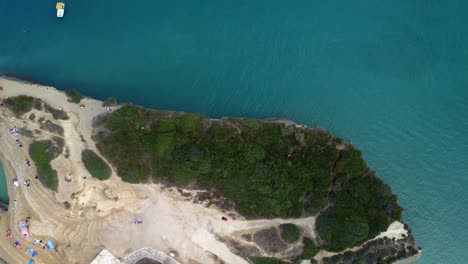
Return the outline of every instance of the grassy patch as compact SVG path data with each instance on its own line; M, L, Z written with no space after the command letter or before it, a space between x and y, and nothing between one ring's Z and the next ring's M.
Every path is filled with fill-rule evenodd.
M5 106L12 111L15 115L19 117L28 112L32 109L38 99L33 98L33 97L22 95L14 97L12 97L8 98L4 100Z
M31 158L34 162L35 167L36 165L37 172L40 177L41 182L47 187L55 191L57 190L58 185L57 172L51 168L50 163L54 157L49 151L50 142L42 141L36 141L38 142L33 142L30 146L29 150L29 154Z
M300 237L301 231L296 225L292 224L283 224L281 225L280 226L280 232L282 240L290 244L294 243L298 241Z
M77 90L73 89L69 89L65 91L65 92L68 98L68 101L74 103L80 103L80 101L84 98Z
M94 151L90 150L84 150L82 153L82 159L85 166L92 176L100 180L105 180L109 178L111 174L111 170L107 163L100 158Z

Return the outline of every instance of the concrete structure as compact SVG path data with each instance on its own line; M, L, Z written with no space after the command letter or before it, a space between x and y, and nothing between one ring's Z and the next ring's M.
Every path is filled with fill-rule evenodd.
M180 263L166 254L158 250L153 249L149 248L142 248L129 255L122 261L115 257L106 249L102 250L90 264L136 264L140 260L146 258L151 259L164 264L180 264Z
M108 250L104 249L105 250L102 250L90 264L121 264L121 261L113 256Z

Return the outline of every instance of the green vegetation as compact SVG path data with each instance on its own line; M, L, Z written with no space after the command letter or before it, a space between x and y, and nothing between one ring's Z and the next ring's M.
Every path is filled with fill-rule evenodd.
M44 102L44 106L45 110L52 114L53 118L59 120L68 120L69 118L68 114L66 112L56 109L45 103Z
M56 109L45 103L44 103L39 99L24 95L19 96L11 97L4 100L6 107L10 109L15 115L19 117L28 112L33 108L39 111L43 110L44 106L45 110L53 115L54 119L68 120L69 118L67 113Z
M288 263L280 260L280 259L264 257L254 257L249 259L254 263L252 264L286 264Z
M35 165L40 179L43 184L47 187L55 191L56 191L58 186L57 171L53 170L50 164L51 160L55 157L49 152L49 147L51 143L47 141L36 141L38 142L33 142L30 146L29 150L29 154Z
M342 152L341 158L337 161L335 186L339 191L332 192L330 198L331 206L317 218L317 229L322 239L328 242L322 246L326 249L332 251L338 251L355 244L366 240L375 236L386 229L395 220L400 220L402 209L398 206L396 196L392 194L390 188L370 172L363 163L361 153L353 148Z
M304 238L302 242L304 246L302 255L301 256L301 260L307 260L313 258L318 252L319 251L313 240L312 240L308 238Z
M5 106L12 111L15 115L19 117L28 112L36 105L34 104L40 103L40 101L39 100L29 96L21 95L20 96L12 97L5 99L4 102Z
M299 240L301 233L301 231L296 225L292 224L283 224L281 225L280 226L280 232L282 240L290 244L297 242Z
M73 89L69 89L65 91L65 92L68 98L68 101L74 103L80 103L80 101L84 98L77 90Z
M209 120L201 115L148 110L131 105L127 105L115 111L99 124L101 132L95 136L100 151L113 165L124 181L135 183L155 180L174 185L184 185L195 183L208 189L214 188L236 204L236 209L242 214L249 217L293 217L316 214L328 205L327 209L320 214L317 221L318 231L326 250L337 250L352 246L385 230L392 221L400 219L401 210L388 186L371 174L363 161L361 153L350 146L343 150L338 150L337 145L342 145L342 140L331 136L327 131L319 129L308 129L284 124L244 119Z
M111 170L107 163L98 156L94 151L90 150L84 150L82 153L82 159L85 166L92 176L100 180L105 180L109 178L111 174Z

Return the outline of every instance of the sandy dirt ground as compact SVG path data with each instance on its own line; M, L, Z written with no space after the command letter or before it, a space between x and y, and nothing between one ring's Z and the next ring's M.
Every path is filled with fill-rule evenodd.
M0 159L4 162L10 199L10 210L6 213L0 213L0 256L10 263L26 263L30 257L25 252L31 247L39 251L34 263L89 263L105 247L117 257L123 257L143 247L151 247L166 253L173 249L178 252L177 260L182 263L248 263L246 260L232 253L226 245L217 240L218 237L228 237L237 233L292 222L301 226L313 237L314 217L299 219L278 219L247 221L240 217L233 221L225 222L221 220L222 212L216 208L194 203L186 200L177 190L156 184L129 184L122 182L114 172L109 180L100 181L90 177L81 160L81 150L88 148L98 152L92 138L92 121L96 116L107 113L101 101L85 98L80 102L86 106L82 108L77 104L69 103L65 94L53 88L0 78L0 86L4 88L0 93L0 100L13 96L25 94L38 98L56 109L62 108L70 116L69 120L54 121L65 129L62 137L69 152L68 159L63 153L50 164L58 172L59 184L58 191L54 192L46 188L34 178L36 174L34 163L30 168L26 164L26 159L30 159L27 151L32 139L21 135L17 138L8 131L13 128L26 129L41 133L33 139L45 139L55 135L44 130L35 122L28 119L30 113L34 113L37 119L41 117L52 119L50 113L34 110L18 119L4 107L0 108ZM59 252L32 245L33 239L50 240L59 245ZM31 238L22 238L16 223L29 217ZM15 188L12 183L13 177L18 177L21 185ZM139 225L133 224L135 217L141 217L144 222ZM12 245L18 239L23 247L19 250ZM15 139L20 139L25 145L21 148L16 146ZM9 228L13 234L13 239L8 239L5 234ZM21 184L28 179L32 180L30 187ZM70 203L71 207L65 210L64 202ZM17 207L13 206L13 200L17 199Z

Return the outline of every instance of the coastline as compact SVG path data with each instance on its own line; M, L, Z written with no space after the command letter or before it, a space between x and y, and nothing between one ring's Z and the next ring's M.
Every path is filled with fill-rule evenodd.
M108 242L119 238L114 234L108 234L109 224L131 233L136 231L133 226L128 227L128 222L136 213L145 215L145 218L160 218L159 212L165 212L167 219L158 219L156 225L164 226L174 224L174 227L165 231L155 230L153 237L145 239L145 245L166 252L181 244L195 249L185 249L181 257L186 259L196 257L209 263L213 260L208 252L217 252L222 260L235 260L240 263L239 257L226 249L224 244L219 242L212 233L206 231L207 226L217 234L230 235L241 230L254 228L252 223L241 218L228 227L211 219L218 219L221 212L215 208L206 208L202 205L187 204L186 200L171 189L167 190L161 185L148 186L148 184L124 184L113 170L110 180L102 182L92 179L86 182L79 179L80 175L86 172L81 161L80 151L86 148L97 150L92 137L92 120L106 111L102 106L102 101L87 98L83 99L84 108L80 108L78 104L68 102L65 92L49 86L44 86L26 81L0 77L0 86L13 87L0 93L0 98L24 94L39 98L56 109L62 108L71 116L69 121L59 121L65 131L66 145L71 149L70 158L60 157L53 161L52 165L60 175L72 175L72 180L77 186L68 183L60 176L57 194L38 185L32 188L34 195L23 192L15 193L23 199L20 204L32 204L19 212L34 211L37 216L33 217L32 223L34 232L56 238L59 241L66 240L72 247L59 257L74 261L80 259L79 255L83 254L90 258L96 255L99 245L110 243L110 251L120 257L124 257L129 249L125 246L127 241ZM91 229L86 232L74 235L84 240L96 239L95 243L85 246L61 236L60 232L75 233L75 224L82 229ZM8 142L6 135L0 146L4 146L8 154L4 156L12 164L18 165L26 157L22 153L19 160L14 158L18 152ZM84 214L75 215L60 206L61 203L70 201L70 196L76 193L81 194L73 204L73 209ZM0 124L17 125L24 128L23 121L17 118L0 118ZM257 220L255 228L277 224L279 219ZM109 189L114 193L119 193L117 202L102 195L103 190ZM298 126L294 121L280 118L265 120L267 122L274 122ZM8 172L6 176L8 182L13 178L17 169L7 165ZM51 206L50 217L44 217L42 212L36 212L44 206ZM50 229L55 217L63 222L54 222L63 226L56 230ZM12 226L21 217L16 214L9 221ZM7 250L5 254L7 257L18 256L13 251ZM44 258L54 262L58 256L48 255ZM303 223L298 220L288 220L300 223L306 227L310 222ZM25 175L32 174L25 168L21 168ZM72 220L64 220L64 215L70 215ZM42 197L40 203L35 202L36 196ZM8 135L6 126L1 133ZM26 146L32 139L25 139ZM183 207L182 220L177 214L181 213ZM183 227L184 231L174 229ZM34 124L27 124L33 127L37 129ZM316 221L313 217L309 221ZM138 239L134 235L131 239ZM308 128L324 130L320 128ZM4 253L0 248L0 254Z

